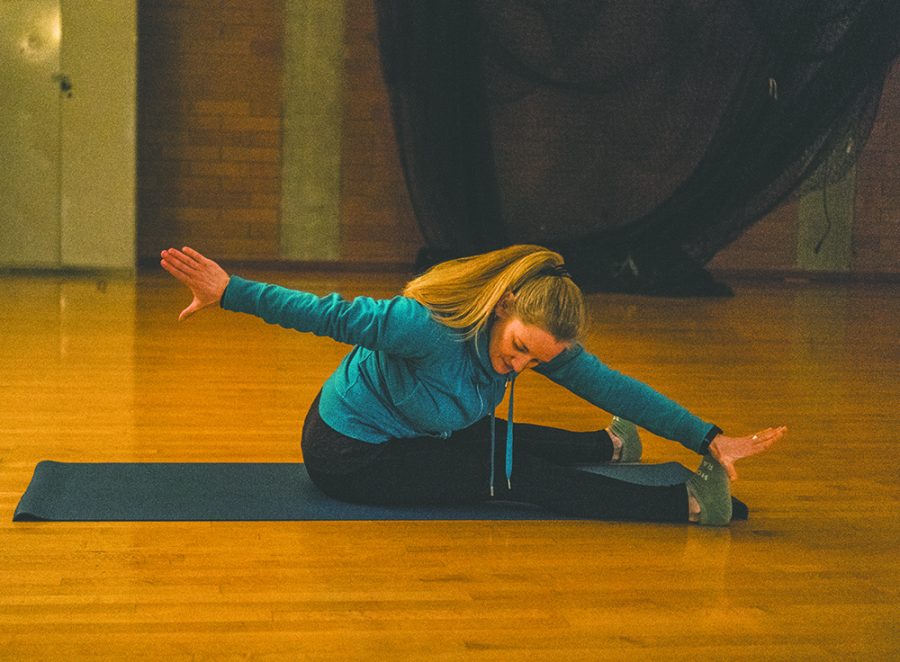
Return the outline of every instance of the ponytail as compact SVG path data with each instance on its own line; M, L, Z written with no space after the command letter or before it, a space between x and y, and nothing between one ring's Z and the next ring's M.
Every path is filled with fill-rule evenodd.
M508 293L516 295L509 309L525 323L537 326L551 333L557 341L566 342L577 339L582 333L585 325L585 312L582 293L563 267L563 258L557 253L535 245L516 245L479 255L452 260L438 264L406 285L403 294L425 305L438 321L452 328L463 330L465 338L471 338L485 329L502 298Z

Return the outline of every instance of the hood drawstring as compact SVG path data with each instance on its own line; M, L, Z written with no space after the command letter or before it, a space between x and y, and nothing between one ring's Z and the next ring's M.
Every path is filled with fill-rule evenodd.
M513 464L513 426L515 375L506 381L510 388L508 408L506 440L505 470L508 488L511 490L511 476ZM496 416L493 410L491 416L491 452L490 475L490 494L492 498L495 494L495 471L496 449L496 433L495 426Z

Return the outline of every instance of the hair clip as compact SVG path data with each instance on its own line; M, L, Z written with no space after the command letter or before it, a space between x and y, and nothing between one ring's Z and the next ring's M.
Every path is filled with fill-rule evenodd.
M544 268L536 276L554 276L562 278L572 278L570 272L562 265L557 265Z

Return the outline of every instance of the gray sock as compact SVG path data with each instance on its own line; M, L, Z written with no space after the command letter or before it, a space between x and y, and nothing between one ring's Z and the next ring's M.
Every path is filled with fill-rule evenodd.
M642 445L639 434L635 425L629 421L618 417L613 417L611 424L607 430L621 441L622 445L619 456L618 462L625 463L634 463L640 461L642 454Z
M730 492L730 481L724 468L711 456L704 456L696 473L687 481L687 488L689 495L694 497L700 506L699 523L703 525L718 526L726 526L730 523L732 515L732 502Z

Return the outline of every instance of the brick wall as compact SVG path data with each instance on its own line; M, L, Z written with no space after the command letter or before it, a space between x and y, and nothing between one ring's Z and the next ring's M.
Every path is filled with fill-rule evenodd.
M345 32L344 109L342 158L341 251L343 260L412 263L422 241L409 201L395 144L387 92L382 78L377 43L375 12L371 0L346 0Z
M138 145L138 258L154 258L163 246L189 244L220 258L277 259L279 239L283 0L146 0L139 2Z

